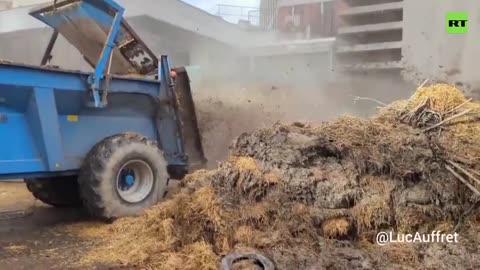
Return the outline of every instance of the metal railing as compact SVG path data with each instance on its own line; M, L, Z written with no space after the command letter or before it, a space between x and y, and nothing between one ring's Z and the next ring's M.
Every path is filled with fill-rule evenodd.
M275 8L261 9L257 7L226 5L219 4L221 5L217 5L217 10L216 15L221 17L230 22L234 23L238 23L240 22L245 23L263 30L278 30L278 16L280 5ZM334 0L322 0L317 2L320 6L322 22L320 26L321 30L316 30L322 32L321 36L334 36L336 31L335 15L335 11L332 5L333 5ZM301 3L300 5L307 4L309 3L306 1ZM296 2L292 2L292 8L294 8ZM285 5L280 8L290 7Z
M253 24L264 30L276 30L277 26L277 9L257 9L259 10L251 11L249 14L249 20L255 23Z
M246 21L253 25L258 25L254 22L258 21L256 18L252 17L251 12L258 12L260 8L256 7L242 6L230 5L218 4L217 6L217 10L216 15L221 17L228 21L233 23L237 23L240 21Z
M277 9L261 9L257 7L241 6L229 5L217 4L217 10L216 15L230 22L235 23L243 22L255 27L265 30L275 30L276 28Z

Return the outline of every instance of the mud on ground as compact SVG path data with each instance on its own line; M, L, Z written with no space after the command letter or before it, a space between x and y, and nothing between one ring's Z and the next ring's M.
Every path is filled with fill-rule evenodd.
M73 212L70 210L64 211L51 208L35 201L22 182L2 182L0 185L0 265L2 265L2 269L45 269L49 268L58 269L74 261L77 254L75 250L80 249L81 242L55 231L53 227L60 224L74 221L78 221L82 219L81 214Z
M79 263L86 252L95 246L97 231L108 225L91 220L81 209L60 209L51 207L35 201L23 182L0 182L0 269L30 270L59 269L85 269L84 265ZM90 265L88 269L115 269L108 265Z

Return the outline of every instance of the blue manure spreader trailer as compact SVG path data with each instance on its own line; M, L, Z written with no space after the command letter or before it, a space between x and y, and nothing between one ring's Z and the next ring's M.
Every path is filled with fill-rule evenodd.
M38 200L57 207L70 207L83 206L95 217L106 219L138 214L145 208L157 203L165 195L169 179L181 179L191 170L203 167L206 162L198 128L188 75L185 68L171 69L167 56L156 57L143 42L123 18L124 9L113 0L65 0L33 11L29 14L54 29L40 66L34 66L0 61L0 180L24 178L28 188ZM77 49L92 67L92 73L71 71L49 66L55 43L60 34Z

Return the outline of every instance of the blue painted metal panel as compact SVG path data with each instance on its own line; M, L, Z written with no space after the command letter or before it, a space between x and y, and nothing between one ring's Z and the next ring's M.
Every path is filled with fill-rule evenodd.
M181 135L180 132L180 122L178 112L173 106L163 106L159 112L158 120L160 132L160 141L163 149L169 153L184 153ZM162 84L161 85L160 98L167 100L175 98L172 79L170 75L170 64L166 56L161 56L161 67L158 76L161 80ZM175 156L170 158L176 158Z
M77 48L91 66L95 68L96 72L91 80L100 79L104 74L107 60L116 64L112 66L112 72L107 73L126 75L125 74L135 73L145 75L151 75L155 74L158 67L158 60L155 54L150 50L122 17L124 10L120 5L110 0L66 0L51 6L32 11L30 14L51 27L60 34L64 36L73 46ZM109 53L110 47L116 47L112 54ZM101 47L97 44L104 44Z
M124 93L111 96L109 106L104 109L94 109L80 104L78 97L85 93L81 91L63 91L44 88L35 88L32 92L31 98L25 101L27 104L23 113L18 113L0 104L0 115L4 115L6 120L0 122L0 174L30 173L78 170L85 156L91 148L105 137L124 132L135 132L143 135L153 140L159 140L165 151L167 160L172 165L185 165L185 161L180 158L183 153L178 151L177 123L165 115L159 131L156 122L158 104L147 95L129 94ZM0 96L4 93L0 89Z
M130 94L111 95L109 106L102 110L86 107L84 107L77 111L65 107L59 110L60 116L60 127L63 140L63 147L66 159L66 169L73 170L78 168L84 156L95 144L99 142L99 138L104 138L109 136L127 131L138 133L143 135L153 140L157 140L155 120L155 108L156 104L151 101L149 97ZM57 95L57 101L63 100L64 97L58 98L61 94Z
M0 174L0 182L1 180L22 179L32 179L36 178L43 179L50 177L71 176L79 175L77 170L74 171L68 171L54 172L52 173L43 171L35 173L31 173L31 171L26 171L22 173L21 172L17 173L9 174Z
M63 146L65 153L65 166L62 168L69 170L75 170L80 167L85 155L95 144L99 142L99 138L104 138L113 135L128 131L141 134L151 139L156 140L156 132L154 123L152 118L103 116L88 116L78 115L78 121L73 122L68 120L68 116L62 115L60 119L61 132L64 139ZM88 131L87 135L85 131Z
M68 5L68 8L62 10L58 10L54 12L39 12L35 11L31 13L32 16L43 22L53 28L59 30L64 25L78 20L89 21L98 24L103 30L114 30L114 34L110 43L123 41L126 38L125 31L119 31L123 16L124 8L113 2L108 0L84 1L86 0L80 1L77 0ZM110 13L112 7L116 14L120 15L118 18ZM102 2L107 5L102 6Z
M45 172L46 170L44 169L43 162L40 160L31 159L33 160L0 160L0 179L15 179L11 176L21 176L16 178L21 178L22 174L26 174L32 172Z
M135 132L143 135L153 140L158 140L166 153L167 162L172 165L185 165L178 135L178 123L172 118L173 108L167 104L159 105L155 98L144 92L113 92L109 97L110 102L108 107L101 109L91 108L85 105L85 84L83 90L68 90L45 88L39 87L31 88L1 85L0 90L0 115L5 116L0 123L0 179L24 173L29 174L74 171L79 169L84 157L94 145L106 137L123 132ZM133 80L132 84L136 89L141 88L143 84L157 86L157 98L159 93L166 90L160 88L160 84L141 80ZM65 73L67 80L75 81L81 74L74 76L69 73ZM60 80L62 76L55 78L53 84L64 85ZM122 85L114 78L111 85ZM73 115L79 117L73 121L68 117ZM48 74L50 70L39 70ZM16 90L20 95L15 97ZM26 69L28 75L31 69ZM62 167L57 167L58 162Z
M80 8L68 10L65 16L40 10L33 14L58 30L67 18L83 18L90 17L102 27L108 25L109 31L94 74L0 62L0 179L7 179L13 177L34 177L77 174L86 155L94 145L111 135L126 132L135 132L158 141L165 153L169 165L187 165L180 130L180 125L168 59L162 56L162 65L157 74L161 81L154 79L131 78L106 75L105 71L113 49L122 38L133 37L139 46L148 52L157 65L158 61L131 30L126 22L122 21L123 8L111 0L67 0L64 4L79 4ZM93 108L89 106L88 92L92 89L104 94L108 91L109 106L102 108ZM141 66L142 74L147 74L152 66ZM101 105L96 97L96 106Z
M55 29L59 29L61 25L68 22L68 20L74 20L83 19L85 20L90 19L94 21L107 29L112 25L113 17L105 11L98 8L89 1L78 1L73 3L66 9L58 12L40 13L32 13L33 16L48 25ZM119 7L117 11L123 11L123 8Z
M48 169L42 161L42 156L32 136L32 130L28 120L25 114L16 112L5 106L0 105L0 179L2 173L14 172L17 173L23 173L43 171L47 171ZM29 100L25 100L25 107Z
M2 161L9 162L32 160L40 160L41 156L34 142L29 124L24 114L12 113L6 113L0 110L0 114L5 116L6 120L0 121L0 164Z
M25 110L29 100L32 92L31 89L23 87L17 87L19 86L14 87L6 85L0 85L0 106L2 106L4 111L6 112L10 111L11 112L23 113ZM12 89L15 91L10 91ZM1 73L0 76L1 78Z
M38 87L51 88L65 90L84 91L84 93L88 90L86 82L89 74L80 72L67 71L59 69L52 69L23 65L4 63L0 63L0 89L4 85L8 85L10 89L21 87ZM142 93L158 97L160 89L161 81L137 78L119 77L113 77L109 87L109 92Z
M37 102L33 88L29 91L32 93L27 103L28 104L25 112L24 113L27 121L29 134L27 134L29 138L33 143L32 147L34 147L36 155L32 157L41 160L44 170L49 171L47 156L47 152L45 148L44 137L42 130L40 118L40 111L38 107L39 105ZM24 149L28 152L30 150Z
M43 139L43 146L45 150L47 163L50 171L58 171L63 170L62 166L64 158L62 147L62 140L59 127L57 110L53 90L48 88L34 88L34 95L37 106L41 132Z
M105 94L101 100L99 90L101 90L101 83L105 76L104 72L108 61L112 64L111 55L115 46L115 40L120 29L123 13L123 9L118 11L113 20L112 25L105 44L101 55L97 64L95 68L94 74L89 77L89 81L92 92L93 90L94 104L95 107L105 107L106 103L106 96ZM108 91L108 89L103 89L104 91ZM109 71L106 72L109 73Z

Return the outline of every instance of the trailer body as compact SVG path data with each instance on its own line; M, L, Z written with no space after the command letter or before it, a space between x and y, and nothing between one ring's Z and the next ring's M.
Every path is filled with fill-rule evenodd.
M27 185L34 194L40 188L55 193L62 193L56 182L74 181L80 185L82 200L90 204L100 216L109 217L123 215L103 209L105 202L92 202L95 198L103 196L102 191L92 189L107 183L117 190L115 194L128 194L119 198L119 203L128 206L130 210L120 213L134 214L140 208L156 201L156 196L150 196L154 186L167 184L166 173L173 178L181 178L191 169L203 167L206 162L201 142L190 86L190 80L185 68L171 69L167 56L156 57L123 18L124 9L112 0L67 0L30 12L33 16L54 29L40 66L34 66L0 61L0 179L24 178L28 180ZM92 73L66 70L48 65L59 34L76 47L93 69ZM52 205L63 205L61 200L50 200ZM37 182L48 181L48 188ZM132 188L138 189L141 194L133 194ZM141 204L151 197L151 202L147 204ZM145 195L144 199L136 200Z
M158 108L172 106L161 81L136 78L112 77L109 90L108 106L101 109L86 105L89 101L87 80L91 74L87 73L9 63L0 63L0 179L43 177L61 174L77 174L84 158L93 146L104 138L123 132L133 132L141 134L160 143L169 164L173 166L187 166L187 157L184 152L183 143L177 122L165 112L159 116Z

